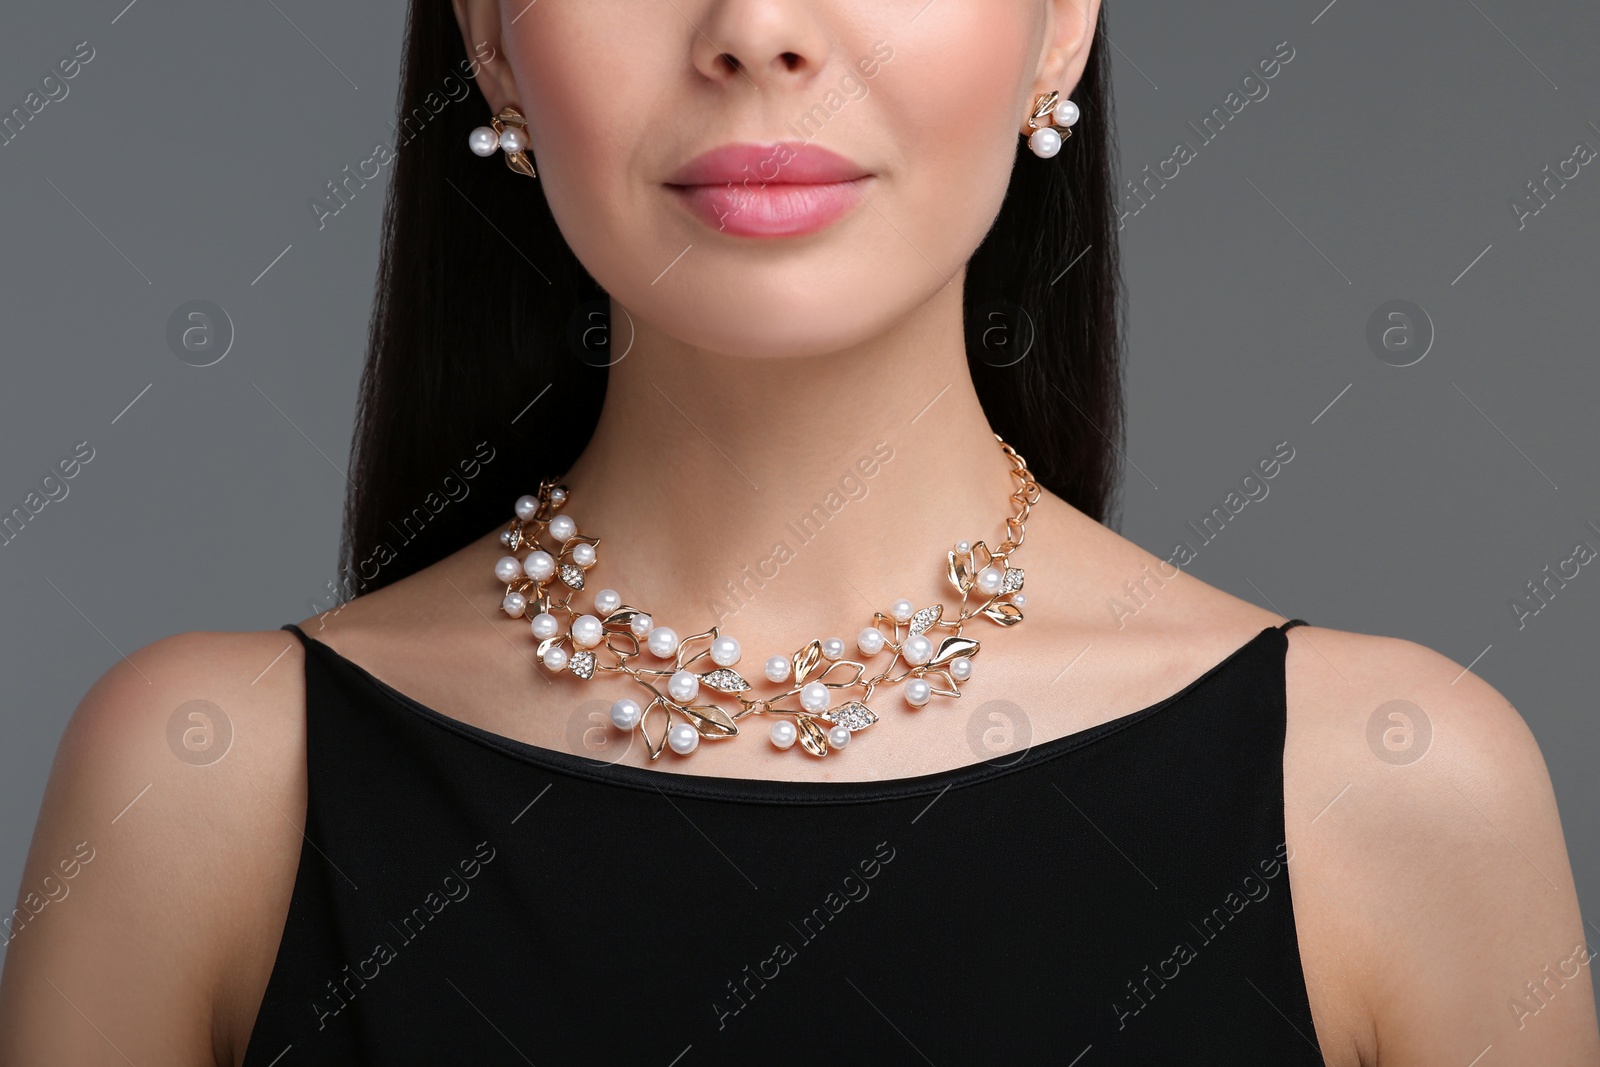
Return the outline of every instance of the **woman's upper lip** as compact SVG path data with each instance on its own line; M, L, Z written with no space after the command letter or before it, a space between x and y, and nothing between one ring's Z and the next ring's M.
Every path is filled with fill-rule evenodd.
M870 171L846 157L824 148L803 142L787 141L769 144L731 143L714 148L695 157L679 168L667 180L668 185L691 186L750 182L754 184L820 184L850 181L867 176Z

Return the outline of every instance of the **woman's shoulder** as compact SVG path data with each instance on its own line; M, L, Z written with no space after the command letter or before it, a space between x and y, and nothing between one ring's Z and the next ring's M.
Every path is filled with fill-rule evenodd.
M58 746L57 765L64 773L90 765L98 770L130 775L191 790L245 784L244 772L265 773L303 741L304 665L301 642L285 629L240 632L186 631L157 639L114 662L91 684L68 722ZM82 783L84 789L107 789L111 784L103 777ZM204 775L193 772L209 767L223 773Z
M0 1061L66 1060L98 1063L108 1033L134 1062L229 1063L236 1054L234 1012L249 1002L263 961L270 968L297 865L304 814L304 676L301 644L286 630L239 632L192 631L164 637L121 657L90 686L63 730L55 755L7 937L7 959L0 1001Z
M1402 638L1307 625L1289 629L1286 663L1285 821L1303 962L1325 1048L1371 1064L1381 1046L1386 1060L1429 1062L1441 1055L1470 1062L1490 1045L1519 1048L1518 1061L1573 1062L1577 1050L1600 1056L1581 918L1552 785L1537 741L1522 714L1486 680L1432 647ZM1557 1000L1530 994L1524 983L1542 981L1544 968L1561 971Z
M1583 925L1551 782L1537 741L1522 712L1473 668L1415 639L1325 627L1300 603L1270 611L1208 583L1107 528L1064 524L1087 550L1072 560L1077 593L1105 604L1100 632L1136 636L1134 647L1202 649L1209 658L1244 634L1300 616L1305 622L1285 629L1284 816L1298 934L1318 1035L1331 1063L1376 1063L1379 1045L1385 1062L1473 1061L1489 1046L1517 1049L1518 1062L1595 1062L1600 1055Z

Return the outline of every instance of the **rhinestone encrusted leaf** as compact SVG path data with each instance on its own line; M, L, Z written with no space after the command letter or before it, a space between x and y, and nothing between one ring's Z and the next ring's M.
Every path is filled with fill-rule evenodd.
M574 564L563 564L559 570L559 576L566 585L575 590L581 590L584 585L584 572L582 568Z
M1001 594L1013 593L1022 589L1024 580L1024 570L1020 568L1013 568L1007 567L1004 572Z
M821 717L826 720L844 726L852 732L862 729L876 722L878 717L869 707L859 701L851 701L839 707L823 713Z
M923 634L939 620L942 614L942 605L935 605L918 610L912 617L909 624L909 635L916 635Z
M568 666L569 670L575 675L586 680L590 679L594 672L596 664L595 654L591 651L586 650L574 653L570 659Z
M721 668L705 674L701 676L701 682L710 688L723 693L736 693L748 691L752 688L749 682L735 671L727 668Z

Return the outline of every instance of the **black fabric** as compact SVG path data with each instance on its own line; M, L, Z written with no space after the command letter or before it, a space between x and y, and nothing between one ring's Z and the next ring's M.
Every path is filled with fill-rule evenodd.
M998 1064L1321 1064L1298 953L1284 841L1285 631L1295 619L1262 633L1161 703L994 762L876 783L803 783L717 778L603 764L495 735L418 704L291 624L306 647L308 798L305 842L281 941L244 1067L332 1064Z

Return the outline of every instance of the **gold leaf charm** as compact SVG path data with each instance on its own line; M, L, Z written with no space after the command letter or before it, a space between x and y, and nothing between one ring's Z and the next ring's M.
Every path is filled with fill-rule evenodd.
M984 542L980 540L973 544L969 558L971 570L974 575L992 563L994 557Z
M932 628L942 616L942 605L934 605L922 609L914 613L909 623L909 635L920 635Z
M955 681L946 670L939 669L926 671L921 677L930 684L930 692L938 695L957 698L961 695Z
M682 709L690 715L692 722L702 737L710 739L719 739L736 735L739 729L733 719L722 709L713 705L686 706Z
M640 653L640 646L637 638L629 631L607 633L605 644L608 649L620 657L637 657Z
M982 609L982 613L994 621L1004 626L1011 626L1023 620L1022 612L1015 605L1005 602L997 602Z
M503 153L507 166L514 171L527 177L538 177L532 164L527 158L524 149L516 152ZM1070 135L1070 128L1062 128Z
M825 733L810 716L801 715L796 718L796 724L798 728L798 739L807 752L820 757L827 755L828 747Z
M536 649L536 655L538 659L542 661L545 654L550 648L558 644L567 636L561 633L545 639L541 640Z
M940 644L935 654L927 666L934 667L942 666L959 657L975 655L981 646L976 640L958 635L954 635L945 638Z
M813 640L792 656L793 684L798 686L804 683L807 677L816 667L822 659L821 645L820 640Z
M624 605L605 617L603 621L603 628L609 632L631 632L631 623L635 617L646 613L640 609Z
M975 573L970 566L970 554L962 556L951 550L948 556L948 564L947 575L948 579L958 592L964 594L970 590L975 580Z
M682 638L679 642L674 661L677 668L682 669L692 662L709 653L710 645L718 637L718 629L714 626L710 630ZM704 642L705 647L693 655L689 655L689 649L692 644L698 642Z
M866 671L865 666L859 662L840 659L833 662L817 676L815 680L822 682L832 688L846 688L858 684ZM837 669L842 667L848 671L853 671L853 676L847 681L834 680L829 682L829 676Z
M559 552L558 560L571 561L573 549L580 544L586 544L597 547L600 542L598 537L576 534L565 542L564 542Z
M659 696L647 705L636 728L644 739L650 760L658 758L664 749L672 721L671 713ZM653 713L660 713L655 717L661 720L659 736L652 738L650 732Z

